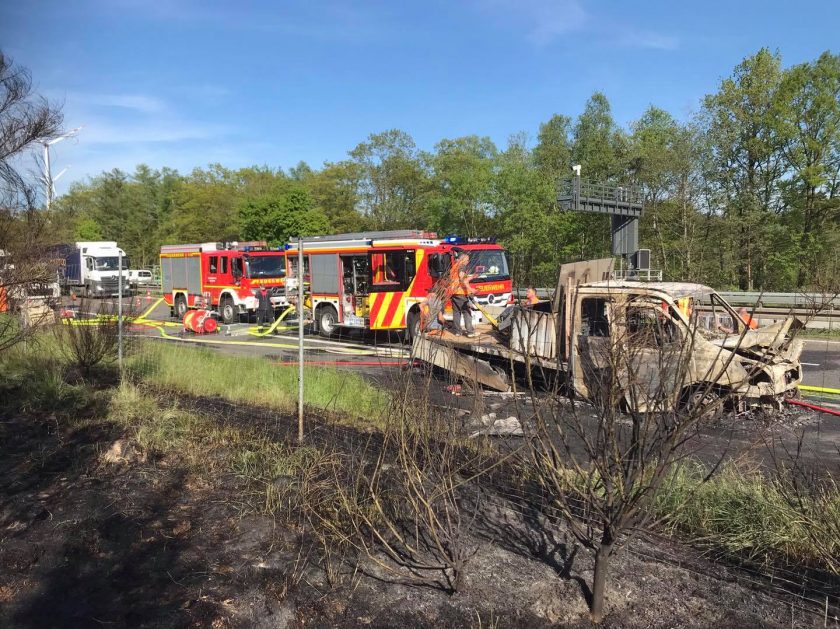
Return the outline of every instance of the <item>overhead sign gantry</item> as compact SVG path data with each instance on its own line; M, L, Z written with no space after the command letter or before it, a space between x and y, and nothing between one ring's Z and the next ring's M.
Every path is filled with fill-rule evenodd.
M644 194L637 186L611 185L582 180L580 176L580 166L574 166L574 177L563 179L558 184L557 202L560 208L569 211L605 214L611 216L611 251L613 255L623 257L635 269L649 269L649 254L647 250L638 250L638 223L644 208Z

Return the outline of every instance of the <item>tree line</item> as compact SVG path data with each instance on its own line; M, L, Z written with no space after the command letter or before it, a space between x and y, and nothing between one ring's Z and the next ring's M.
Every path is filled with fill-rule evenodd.
M534 139L524 132L512 136L502 149L487 137L471 136L440 140L431 151L420 150L408 133L395 129L373 134L350 151L346 159L314 168L302 162L287 170L265 166L231 169L215 164L183 174L168 168L157 170L141 165L131 174L114 169L77 184L55 202L48 220L56 240L105 239L119 241L137 265L153 265L161 243L264 239L279 244L294 236L371 229L422 228L443 234L494 235L508 248L516 282L552 285L559 263L609 255L609 223L607 217L561 212L556 205L556 182L580 163L584 179L641 186L647 203L640 227L640 245L652 250L653 266L663 269L667 279L704 282L722 289L789 291L817 286L837 275L840 251L840 56L827 51L812 61L784 68L780 54L763 48L737 65L701 103L698 111L683 122L653 104L628 129L616 124L606 95L594 92L577 118L556 114L540 126Z

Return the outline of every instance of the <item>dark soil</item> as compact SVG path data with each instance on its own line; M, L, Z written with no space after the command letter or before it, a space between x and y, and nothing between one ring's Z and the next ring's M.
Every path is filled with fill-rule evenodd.
M17 415L0 420L0 627L352 627L511 627L589 626L586 600L592 565L588 555L535 514L524 513L502 502L484 511L467 543L476 550L466 572L464 585L454 596L429 586L411 585L365 561L352 565L324 562L306 532L280 518L263 517L243 508L245 487L234 477L191 473L174 455L148 461L115 426L94 419L67 426L49 416L34 418ZM823 617L797 597L745 586L736 571L706 561L682 546L636 541L616 558L610 579L606 627L753 627L823 626ZM276 432L284 435L294 420L269 413L224 414L228 421L245 421L246 415L284 426ZM219 409L218 402L196 401L203 410ZM328 431L328 421L314 422L315 430ZM115 450L122 456L110 463L106 453ZM346 428L337 439L347 442L351 434Z

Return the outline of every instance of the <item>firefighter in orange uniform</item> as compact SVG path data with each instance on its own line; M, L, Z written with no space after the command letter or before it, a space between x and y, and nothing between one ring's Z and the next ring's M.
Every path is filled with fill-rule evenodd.
M738 312L739 316L749 329L757 329L759 326L757 320L753 318L749 311L746 307L741 307Z
M461 334L471 338L477 336L474 331L469 296L477 291L470 284L471 277L468 273L469 256L464 251L459 254L450 268L449 286L453 313L453 332L456 336ZM461 329L461 320L462 316L464 320L464 333Z

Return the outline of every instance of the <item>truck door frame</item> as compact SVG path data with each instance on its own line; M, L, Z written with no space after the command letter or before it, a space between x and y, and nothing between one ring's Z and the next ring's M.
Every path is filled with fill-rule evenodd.
M599 383L592 379L599 380L604 377L603 372L609 368L609 357L612 350L612 344L616 342L616 312L623 302L619 294L598 294L574 291L574 300L566 299L567 308L572 304L574 308L570 318L571 324L569 362L571 380L576 393L591 400L596 392L593 386ZM603 301L603 323L583 319L583 302L587 300ZM606 333L592 334L596 330L601 331L605 329ZM593 342L589 339L600 339ZM607 328L602 328L605 322Z
M639 411L668 411L671 403L679 397L684 379L686 362L691 357L685 355L686 349L691 350L685 343L688 331L681 317L676 313L674 304L658 296L646 294L633 294L626 296L622 321L623 349L626 353L625 368L618 374L627 404ZM648 310L655 318L649 330L642 331L632 329L631 308ZM666 408L650 408L649 401L659 405L668 404Z
M369 326L371 330L404 328L406 324L405 296L417 276L416 248L397 247L389 248L383 247L368 251ZM376 282L376 274L382 266L374 266L374 256L383 256L382 262L384 274L388 272L388 255L397 255L398 266L395 270L396 279L384 281L380 279Z

